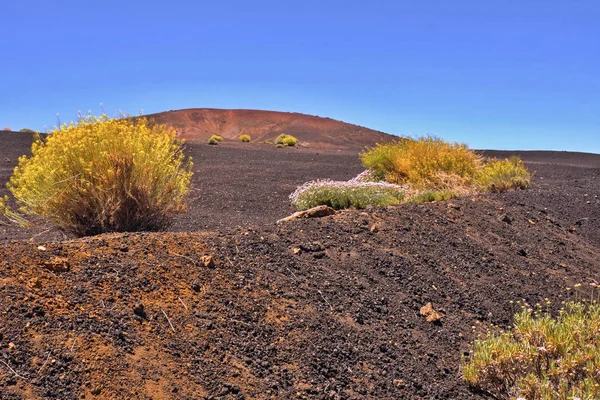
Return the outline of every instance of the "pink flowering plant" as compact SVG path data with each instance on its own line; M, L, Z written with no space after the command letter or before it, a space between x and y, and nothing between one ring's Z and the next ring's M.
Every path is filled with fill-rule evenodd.
M370 177L370 171L365 171L349 181L317 180L307 182L295 190L289 197L293 205L302 210L308 209L320 205L327 205L335 209L355 208L360 209L370 206L382 207L391 205L400 204L405 199L406 187L385 182L375 182L369 181Z

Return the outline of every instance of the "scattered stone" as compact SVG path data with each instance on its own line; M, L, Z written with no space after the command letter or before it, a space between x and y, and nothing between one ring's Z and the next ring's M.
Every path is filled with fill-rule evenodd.
M420 315L424 317L425 317L426 321L430 323L433 323L440 322L441 318L441 316L438 312L433 309L432 304L433 303L427 303L425 306L421 307L420 311Z
M301 248L297 247L296 247L292 249L292 251L294 255L298 255L302 252Z
M51 260L42 262L41 265L43 268L53 272L66 272L70 271L70 264L68 258L57 257L53 257Z
M371 232L374 233L378 232L379 230L379 228L377 224L373 224L370 229Z
M500 220L505 223L510 224L512 223L512 218L506 214L504 214L500 216Z
M119 250L122 252L128 252L129 250L128 246L124 244L121 245Z
M406 385L404 380L400 379L397 379L393 380L394 387L395 386L399 388L404 388Z
M519 250L518 253L521 256L525 257L527 256L527 252L525 248L524 250L523 248Z
M42 245L38 245L40 246L37 246L37 249L41 251L45 251L48 249L44 246Z
M448 203L448 208L452 208L458 210L460 210L460 206L454 203Z
M147 317L147 314L144 309L144 305L141 303L137 303L133 308L133 310L134 314L144 319L148 318Z
M285 218L278 220L277 223L281 223L305 218L318 218L336 214L336 211L332 208L326 205L322 205L306 210L297 212Z
M201 263L205 266L203 267L212 268L216 265L215 264L213 257L209 255L205 255L201 257Z

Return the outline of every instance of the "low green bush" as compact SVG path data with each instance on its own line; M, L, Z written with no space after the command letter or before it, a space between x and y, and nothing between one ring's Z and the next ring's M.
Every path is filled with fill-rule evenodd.
M33 133L37 132L33 130L28 128L23 128L19 130L19 132L24 133Z
M406 202L419 203L449 200L458 196L456 192L446 189L447 190L436 190L438 191L433 190L421 192L412 196L406 200L408 201Z
M337 210L351 208L361 209L369 206L386 206L399 204L403 201L405 194L402 187L393 184L383 183L348 181L350 182L324 180L326 181L315 181L307 182L290 195L290 200L300 211L321 205L327 205Z
M525 304L522 310L514 316L514 329L497 333L488 333L487 338L475 340L470 358L463 361L462 370L464 380L476 389L490 394L493 398L502 399L551 400L600 399L600 305L595 302L587 303L571 302L564 305L556 318L543 311L540 305L535 311Z

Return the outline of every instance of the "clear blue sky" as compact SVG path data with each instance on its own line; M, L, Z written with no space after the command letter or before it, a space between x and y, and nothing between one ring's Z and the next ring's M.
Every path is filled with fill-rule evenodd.
M62 122L74 119L78 110L100 113L100 102L111 115L121 109L133 113L197 107L271 109L326 116L396 134L411 135L433 134L445 139L466 142L473 148L574 150L600 153L600 0L441 1L330 1L326 0L182 1L40 1L19 0L0 3L0 127L41 129L53 125L59 112Z

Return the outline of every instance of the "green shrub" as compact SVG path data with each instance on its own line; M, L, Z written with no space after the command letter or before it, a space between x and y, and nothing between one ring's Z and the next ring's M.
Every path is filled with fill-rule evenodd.
M295 146L297 143L297 139L294 137L292 136L288 136L283 139L282 144L285 146Z
M384 183L362 182L352 181L346 182L332 181L327 180L323 181L315 181L307 182L290 195L290 199L293 205L300 210L305 210L320 205L326 205L336 209L340 209L355 208L360 209L370 206L386 206L400 204L404 198L404 193L403 188L396 185Z
M379 176L383 176L386 181L398 184L409 184L414 187L427 189L443 187L444 181L439 177L453 176L468 178L474 176L481 165L481 157L465 145L457 143L449 143L437 138L429 137L423 137L416 140L412 139L403 139L391 144L378 145L374 148L361 154L363 165L372 170Z
M444 201L449 200L455 197L459 197L457 193L447 189L443 190L431 190L418 193L414 195L407 199L407 202L419 203L439 201Z
M509 159L500 160L496 159L490 159L486 161L482 169L477 173L476 180L486 191L495 192L504 192L509 190L522 189L526 189L530 187L531 183L531 176L520 159L516 157Z
M486 392L499 399L511 399L520 398L531 400L600 399L600 305L594 302L589 304L571 302L566 304L555 320L540 309L534 312L526 307L515 315L514 329L506 332L489 333L486 339L481 339L474 342L470 359L462 362L463 378L474 388Z
M106 116L84 118L78 122L55 129L43 141L38 134L32 146L32 157L21 157L7 186L19 208L18 214L25 217L39 217L80 236L117 231L147 231L164 229L168 226L174 214L185 211L185 198L189 190L192 162L182 154L182 142L177 140L175 130L167 126L150 123L144 118L110 119ZM7 197L1 201L0 208L9 219L15 220L16 211L10 211Z
M243 142L251 142L251 137L247 134L241 134L239 137L239 139Z
M19 132L24 133L34 133L37 132L31 129L25 128L23 128L19 130Z
M224 139L219 135L212 135L210 139L208 140L213 139L218 142L220 142Z

